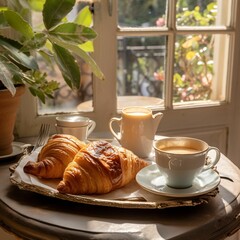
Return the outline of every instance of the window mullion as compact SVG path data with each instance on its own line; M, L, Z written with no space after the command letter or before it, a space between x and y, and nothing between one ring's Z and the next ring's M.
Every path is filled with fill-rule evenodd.
M117 1L114 1L113 4L112 14L110 17L108 10L108 1L107 0L98 2L95 3L94 26L98 34L98 35L94 42L95 48L93 55L95 60L105 76L105 80L101 81L94 78L93 92L94 91L93 97L94 115L96 122L101 123L97 125L96 130L100 132L108 129L108 121L112 116L116 110L117 103L116 88L116 83L117 55L116 28L117 30ZM109 32L114 33L109 35Z
M173 83L174 65L174 52L175 34L172 32L170 32L170 33L167 38L168 38L167 47L166 69L165 86L165 94L164 98L165 102L165 108L172 109L173 103Z
M174 29L172 30L176 29L176 4L177 0L171 0L173 1L168 1L167 8L167 19L168 23L167 21L167 27L170 29Z
M165 108L170 109L174 108L173 107L173 84L174 64L174 57L175 41L176 35L175 37L176 21L176 0L172 1L168 1L167 10L168 14L167 21L167 27L169 28L169 32L167 36L168 41L167 42L167 50L166 67L165 88L165 97L164 95L165 103Z

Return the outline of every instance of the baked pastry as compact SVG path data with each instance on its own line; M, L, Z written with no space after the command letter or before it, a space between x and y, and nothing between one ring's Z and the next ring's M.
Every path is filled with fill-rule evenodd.
M25 173L34 175L38 177L47 178L62 178L64 171L68 164L72 161L79 150L80 150L87 145L75 137L71 135L63 134L56 134L51 136L45 146L41 150L38 156L37 162L30 161L25 165L23 169Z
M87 146L77 153L73 161L69 163L69 164L65 170L62 181L58 185L57 189L60 193L75 194L104 194L124 186L134 179L139 170L148 165L148 163L138 157L130 151L124 148L114 146L105 141L96 141L88 144Z

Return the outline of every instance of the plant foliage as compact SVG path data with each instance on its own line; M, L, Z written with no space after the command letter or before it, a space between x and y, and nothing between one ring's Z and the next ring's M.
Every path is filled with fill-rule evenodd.
M75 20L71 22L67 20L67 16L73 8L75 4L75 0L9 0L6 7L0 7L0 69L1 67L0 78L3 84L14 96L16 84L27 84L32 94L38 97L43 102L45 102L45 97L51 97L54 90L58 88L59 84L55 81L46 81L46 73L41 73L36 59L39 53L48 61L56 63L59 68L66 83L72 88L79 88L81 76L80 69L77 62L77 58L80 57L91 66L93 73L100 79L105 79L103 74L89 53L93 51L92 42L97 36L96 32L91 28L92 20L92 14L87 6L81 10ZM28 17L32 10L41 11L43 19L42 29L34 29L31 24ZM15 37L6 37L4 29L10 29Z

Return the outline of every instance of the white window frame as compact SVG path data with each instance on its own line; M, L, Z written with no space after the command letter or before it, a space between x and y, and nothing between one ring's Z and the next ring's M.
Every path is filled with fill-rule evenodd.
M80 113L93 119L97 122L96 134L101 134L109 131L108 122L111 117L117 114L116 74L117 58L117 35L124 36L136 36L140 33L133 29L127 29L119 30L117 24L117 0L112 2L112 11L109 15L109 0L96 1L95 6L94 25L99 36L95 39L95 51L93 55L96 61L104 73L106 78L104 82L94 78L93 87L94 94L93 99L93 111ZM172 80L165 84L165 92L166 98L165 103L161 110L163 111L165 120L161 123L159 130L167 133L186 128L199 128L203 126L220 126L229 125L231 121L227 113L231 112L233 105L230 100L234 97L234 87L237 83L232 81L236 75L238 68L239 57L236 50L240 47L236 38L240 32L237 26L235 17L240 7L239 1L233 0L232 15L231 21L232 27L226 28L219 27L217 30L205 29L203 27L202 31L212 33L227 33L231 34L231 46L234 46L229 51L229 56L231 60L229 63L228 80L230 83L227 88L226 102L199 103L189 103L173 106L172 99ZM47 122L51 123L53 127L52 131L54 132L55 115L37 116L37 105L36 100L28 92L23 98L16 128L18 136L33 136L37 134L41 122ZM152 29L142 29L141 34L146 36L161 35L168 35L168 48L167 69L168 75L165 79L172 79L173 73L173 68L175 33L175 8L176 0L170 0L169 3L171 11L169 11L170 22L168 27L159 31ZM179 28L179 33L188 33L190 30L186 27ZM209 117L202 121L202 115ZM178 124L176 125L175 119L178 119ZM208 120L214 119L213 123Z

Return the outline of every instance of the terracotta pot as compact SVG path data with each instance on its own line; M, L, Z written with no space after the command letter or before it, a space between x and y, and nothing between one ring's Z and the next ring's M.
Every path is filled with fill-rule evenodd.
M16 117L20 102L20 98L23 94L25 90L25 86L20 86L16 88L16 93L13 97L11 94L8 90L0 90L0 156L2 156L7 155L12 153L12 143L14 139L13 133Z

